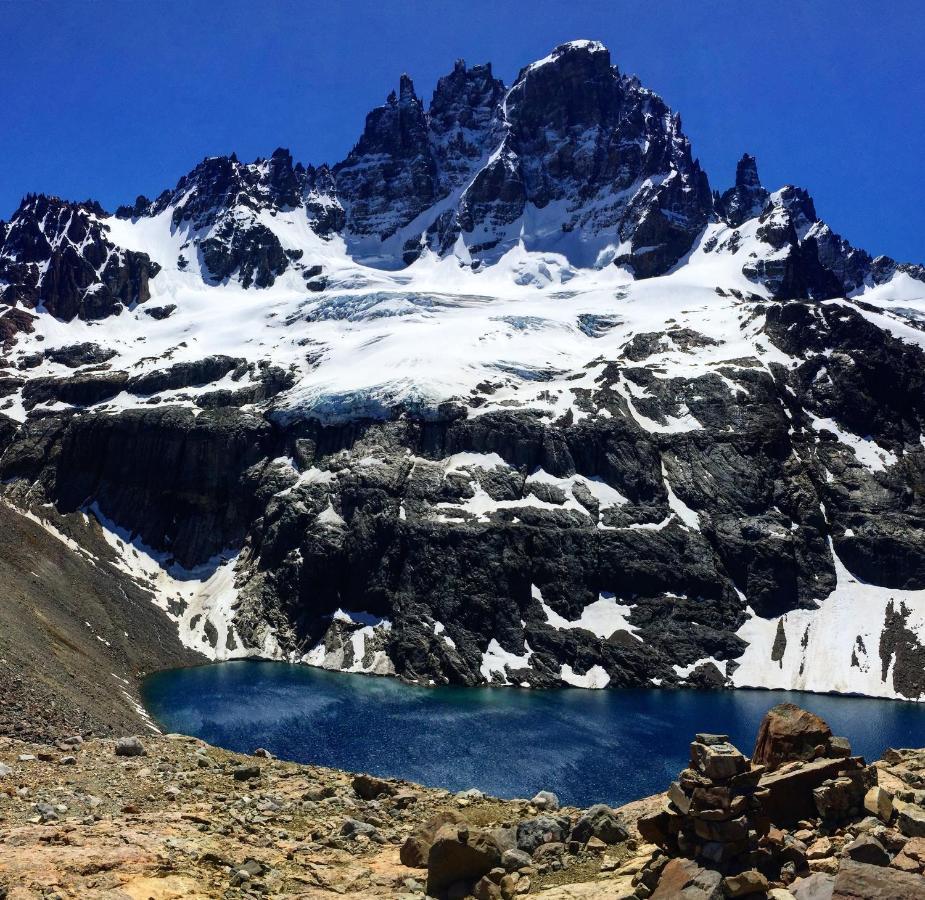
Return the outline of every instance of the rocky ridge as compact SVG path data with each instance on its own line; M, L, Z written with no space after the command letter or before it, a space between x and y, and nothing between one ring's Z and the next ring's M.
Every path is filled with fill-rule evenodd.
M4 497L133 582L171 620L186 647L214 658L257 655L436 683L550 686L774 686L922 699L925 628L922 270L852 248L819 219L810 196L800 188L765 189L754 157L744 155L730 190L713 193L675 114L594 41L575 41L523 69L508 89L484 66L456 63L426 104L405 76L344 161L330 166L302 166L285 149L249 164L231 156L205 160L169 191L108 214L97 205L30 195L1 233L0 475Z

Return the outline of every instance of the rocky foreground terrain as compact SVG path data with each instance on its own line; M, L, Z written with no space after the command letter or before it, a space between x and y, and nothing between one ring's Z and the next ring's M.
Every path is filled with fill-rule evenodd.
M509 900L527 895L557 900L718 900L729 896L780 900L913 900L925 895L925 750L891 750L869 767L818 718L789 704L773 707L762 724L751 761L719 735L696 735L689 765L664 793L615 810L600 804L585 810L560 808L554 793L542 792L531 800L497 800L473 790L454 795L418 785L284 762L259 749L251 756L230 753L182 735L93 740L65 734L53 745L0 737L0 896L7 900L82 898L116 900L172 900L176 898L465 898Z

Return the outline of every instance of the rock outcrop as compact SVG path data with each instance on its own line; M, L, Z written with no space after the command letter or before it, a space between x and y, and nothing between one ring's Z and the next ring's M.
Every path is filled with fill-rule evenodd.
M143 303L150 298L149 281L157 275L160 266L143 253L118 247L109 238L105 212L96 202L72 203L40 194L27 196L9 222L0 232L0 300L11 307L42 308L65 322L78 318L88 320L101 319Z
M925 697L925 449L925 365L919 268L868 257L820 222L809 193L792 185L772 193L762 185L754 156L742 156L733 188L714 195L675 113L592 40L564 43L503 86L488 66L457 61L426 102L405 75L343 162L304 166L282 148L249 164L232 156L208 158L154 200L142 197L110 216L97 205L30 195L0 233L0 472L4 497L39 515L94 516L150 577L179 565L187 582L224 578L236 598L228 616L159 599L190 646L214 656L262 655L431 683L583 686L795 687L915 699Z

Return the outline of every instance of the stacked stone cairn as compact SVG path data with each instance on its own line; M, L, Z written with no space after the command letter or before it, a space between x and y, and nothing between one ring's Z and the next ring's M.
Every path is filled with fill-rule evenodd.
M690 764L669 787L663 807L639 819L636 826L643 838L663 850L663 858L653 857L648 868L658 872L656 880L641 873L636 889L637 898L705 900L744 896L782 900L847 900L876 897L882 900L925 899L925 825L925 751L888 751L883 760L871 766L852 754L848 740L833 735L824 720L791 704L780 704L769 711L760 727L752 760L748 760L724 735L697 734L691 745Z
M764 766L751 767L747 758L730 743L727 735L697 734L691 745L690 764L668 788L669 812L665 819L670 835L669 844L682 855L702 860L717 867L742 866L749 869L757 861L759 838L763 829L762 810L758 785Z

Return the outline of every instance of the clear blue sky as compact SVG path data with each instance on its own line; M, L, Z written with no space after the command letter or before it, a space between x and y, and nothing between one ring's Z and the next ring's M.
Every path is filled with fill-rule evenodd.
M26 191L43 191L77 199L93 196L109 208L171 186L204 156L236 152L243 160L266 155L282 144L303 162L338 161L358 138L366 111L383 101L403 70L413 77L419 94L428 99L437 79L459 56L471 63L490 61L508 85L523 64L545 55L555 44L582 36L604 41L622 70L635 73L682 115L684 127L715 188L729 186L737 158L746 150L757 155L763 182L773 189L789 181L810 189L822 217L851 241L873 252L925 263L923 158L925 139L925 3L894 0L888 3L823 0L780 2L592 0L399 0L307 2L169 0L154 2L0 2L0 218L8 218Z

